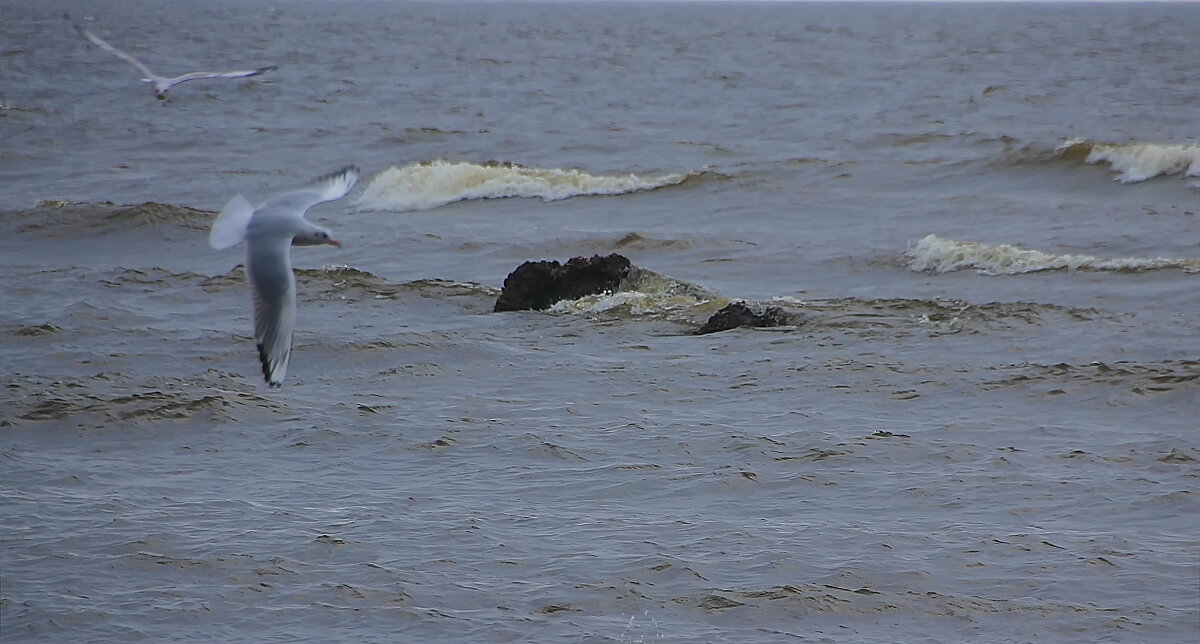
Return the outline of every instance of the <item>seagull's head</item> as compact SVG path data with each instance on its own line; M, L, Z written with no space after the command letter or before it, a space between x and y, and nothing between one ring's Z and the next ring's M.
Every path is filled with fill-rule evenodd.
M140 80L146 83L150 83L154 85L155 96L160 100L166 100L167 96L166 91L167 88L163 87L152 78L141 78Z
M341 242L334 238L331 231L326 228L318 226L314 226L310 229L296 234L293 238L293 245L321 245L328 244L341 248Z

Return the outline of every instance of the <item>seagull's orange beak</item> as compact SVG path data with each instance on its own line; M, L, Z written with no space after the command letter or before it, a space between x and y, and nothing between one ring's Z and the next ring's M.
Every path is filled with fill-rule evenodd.
M331 239L327 242L331 245L334 245L335 247L342 248L342 246L341 242L335 239Z

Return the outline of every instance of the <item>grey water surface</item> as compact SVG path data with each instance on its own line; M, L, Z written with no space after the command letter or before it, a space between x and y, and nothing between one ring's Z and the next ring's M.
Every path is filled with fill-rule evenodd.
M1200 271L1200 131L1200 4L771 3L9 0L0 3L0 594L0 638L5 642L1061 642L1194 642L1200 633ZM294 247L300 304L289 378L277 392L260 381L241 252L208 249L208 224L236 192L256 202L352 162L363 168L362 187L343 200L314 207L309 216L338 233L346 249ZM603 196L469 198L422 211L365 206L357 195L389 170L438 160L647 177L689 173L679 184ZM672 288L617 294L544 312L491 313L505 276L523 261L619 252ZM161 104L132 67L81 39L71 20L142 59L158 74L280 66L258 78L179 84ZM786 308L796 325L695 336L690 332L731 299ZM916 270L912 250L931 234L971 265L961 270ZM1058 258L1093 256L1113 263L1056 271L1002 259L1009 245ZM1146 270L1133 259L1173 260Z

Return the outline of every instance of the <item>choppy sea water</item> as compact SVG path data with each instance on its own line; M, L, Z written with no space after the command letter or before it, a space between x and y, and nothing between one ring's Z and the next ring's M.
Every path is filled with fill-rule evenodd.
M1199 69L1192 58L1200 5L955 5L752 3L66 2L21 0L0 4L0 359L6 381L0 411L0 637L5 641L579 641L594 642L1193 641L1200 630L1197 416L1200 406ZM260 382L240 253L207 249L208 224L236 192L257 202L350 162L365 172L353 194L309 213L338 234L346 249L294 248L301 306L292 363L281 391ZM618 292L558 304L547 312L491 313L502 279L522 261L611 253L625 254L642 270ZM179 85L161 105L130 66L80 39L63 13L163 74L277 64L280 71L252 79ZM695 327L731 299L785 308L796 325L691 336Z

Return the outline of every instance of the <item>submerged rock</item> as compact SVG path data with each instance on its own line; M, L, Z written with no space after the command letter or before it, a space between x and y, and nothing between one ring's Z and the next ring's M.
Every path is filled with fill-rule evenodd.
M789 316L777 307L767 307L757 311L753 309L744 302L733 302L713 314L701 328L694 332L695 336L724 331L742 326L763 327L774 327L789 324Z
M631 269L630 259L615 253L607 256L575 257L562 264L557 261L525 262L507 276L504 282L502 291L494 306L494 312L522 310L545 310L560 300L574 300L585 296L615 291Z

